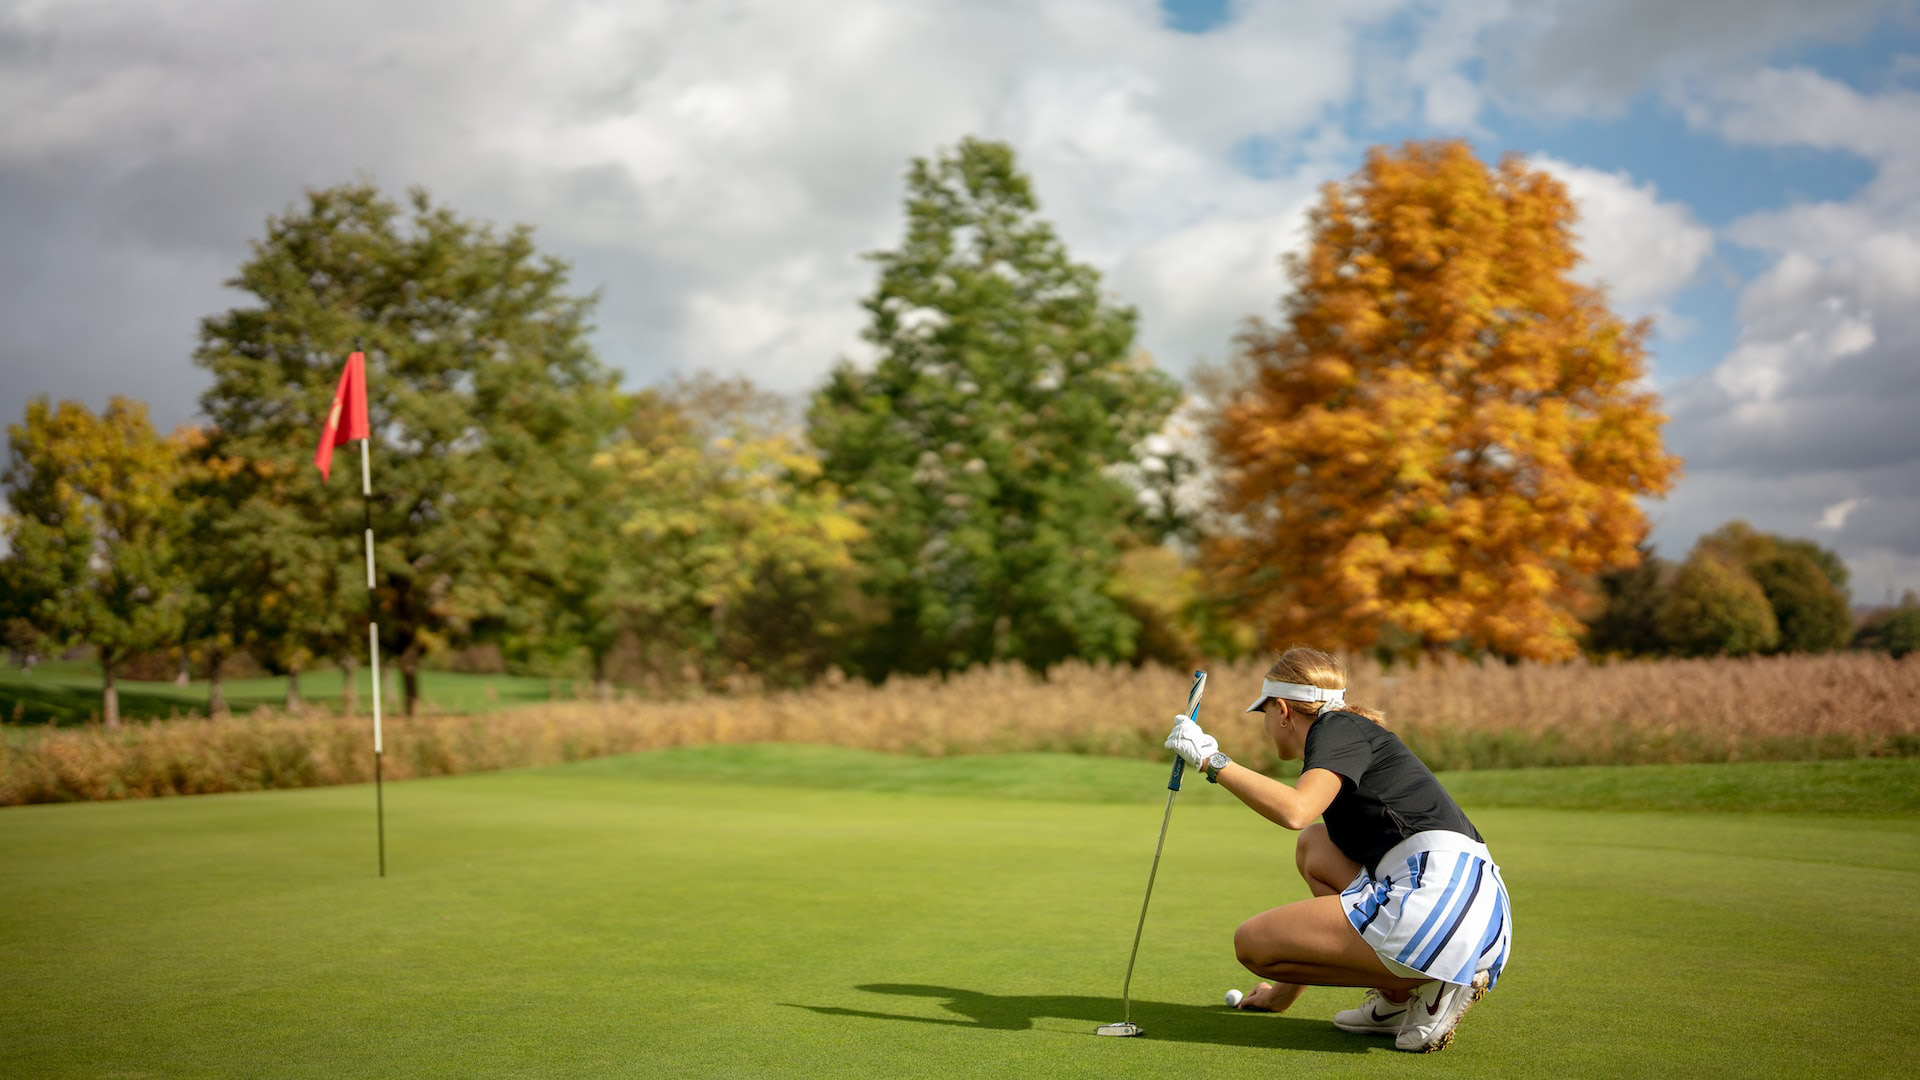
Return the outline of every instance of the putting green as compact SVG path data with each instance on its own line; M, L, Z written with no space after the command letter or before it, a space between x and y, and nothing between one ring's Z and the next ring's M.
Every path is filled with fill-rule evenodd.
M1219 1004L1226 988L1252 984L1231 958L1230 933L1246 914L1305 895L1291 868L1291 838L1200 782L1177 801L1133 982L1138 1040L1093 1037L1096 1024L1121 1019L1120 985L1164 803L1164 766L1039 755L926 762L799 747L690 750L387 786L389 878L375 877L373 791L360 787L0 810L0 1076L1086 1076L1465 1075L1754 1076L1892 1075L1908 1069L1920 1027L1911 1005L1920 935L1920 824L1911 817L1469 808L1499 857L1516 905L1516 952L1503 982L1465 1021L1453 1049L1418 1060L1326 1022L1359 993L1316 989L1283 1017L1237 1013Z

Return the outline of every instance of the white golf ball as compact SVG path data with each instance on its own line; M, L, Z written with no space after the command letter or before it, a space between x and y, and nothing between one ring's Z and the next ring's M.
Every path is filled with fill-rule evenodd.
M1237 989L1229 989L1225 994L1225 1004L1231 1007L1237 1007L1243 998L1242 992Z

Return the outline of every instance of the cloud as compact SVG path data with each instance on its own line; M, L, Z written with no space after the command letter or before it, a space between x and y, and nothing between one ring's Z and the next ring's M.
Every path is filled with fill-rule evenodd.
M1644 89L1736 67L1740 61L1761 57L1786 43L1810 39L1845 40L1862 33L1879 16L1900 6L1889 0L1828 0L1820 4L1797 0L1621 0L1606 4L1575 0L1516 0L1509 18L1488 35L1489 80L1505 105L1520 111L1585 114L1612 112Z
M29 285L0 300L0 317L59 336L78 362L49 369L16 336L0 345L0 408L16 415L27 393L80 396L103 384L151 394L156 416L186 420L201 377L186 363L197 318L239 300L220 290L269 216L291 207L304 189L370 176L392 192L417 183L463 214L504 224L534 223L541 247L575 261L577 287L603 292L596 343L604 357L640 381L694 368L744 373L775 389L804 390L839 356L858 352L859 299L873 281L861 253L897 243L906 164L972 133L1011 140L1075 257L1137 280L1155 258L1234 245L1222 233L1246 222L1245 258L1273 259L1275 224L1313 184L1351 168L1319 133L1354 93L1359 37L1402 2L1266 4L1238 12L1230 33L1182 35L1163 28L1156 3L1056 0L1033 4L748 1L614 4L512 1L255 5L225 0L187 9L109 1L16 8L0 26L0 195L34 225L0 250L0 277ZM1235 281L1265 304L1278 292L1278 263L1255 269L1242 258L1207 273L1158 277L1143 298L1142 346L1177 363L1226 350L1232 327L1209 302ZM1236 166L1230 149L1251 135L1309 147L1281 178L1253 179ZM181 278L137 298L116 283L151 265ZM86 330L108 303L128 328L123 336Z
M1634 182L1631 176L1578 166L1550 156L1536 156L1531 163L1564 183L1580 214L1575 230L1583 260L1574 277L1606 288L1614 308L1631 317L1656 314L1664 322L1673 319L1665 303L1692 282L1715 245L1712 231L1699 223L1690 209L1683 204L1661 201L1655 184Z
M1858 497L1845 499L1826 507L1817 523L1817 528L1829 530L1838 530L1844 527L1847 517L1856 510L1872 501L1869 497Z
M1717 95L1697 103L1698 116L1731 141L1769 146L1822 148L1859 154L1878 166L1873 181L1851 200L1810 202L1751 215L1727 226L1723 238L1771 260L1740 292L1737 344L1712 371L1674 387L1668 444L1688 459L1687 475L1670 501L1688 506L1689 525L1715 527L1697 518L1711 509L1743 505L1754 524L1799 536L1817 528L1854 567L1862 588L1892 584L1920 577L1920 391L1920 160L1910 132L1920 129L1920 95L1896 89L1870 96L1801 68L1757 72L1718 83Z

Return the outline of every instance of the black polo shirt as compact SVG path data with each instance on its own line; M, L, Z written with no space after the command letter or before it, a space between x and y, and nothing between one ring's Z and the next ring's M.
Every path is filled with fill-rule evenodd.
M1316 768L1329 770L1342 778L1341 791L1322 815L1331 839L1344 854L1372 870L1387 851L1415 833L1433 830L1454 831L1483 842L1479 833L1432 773L1390 730L1354 713L1337 711L1318 717L1309 727L1303 755L1303 771Z

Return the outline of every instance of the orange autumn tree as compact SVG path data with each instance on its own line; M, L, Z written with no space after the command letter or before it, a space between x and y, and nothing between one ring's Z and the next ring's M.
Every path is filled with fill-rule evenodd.
M1558 659L1576 654L1580 610L1595 572L1635 564L1647 526L1635 498L1667 491L1679 462L1663 451L1655 397L1641 387L1648 322L1627 323L1611 312L1601 291L1573 282L1575 210L1560 182L1512 157L1491 170L1461 141L1376 149L1348 182L1327 185L1309 220L1309 247L1285 262L1293 287L1278 325L1256 324L1242 336L1245 379L1232 387L1214 424L1222 506L1233 526L1208 541L1201 557L1237 615L1255 620L1273 641L1308 640L1335 648L1379 647L1406 652L1468 646L1519 658Z

